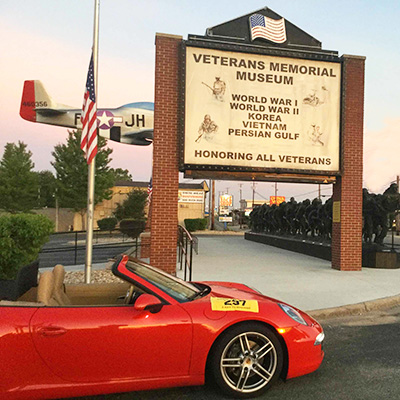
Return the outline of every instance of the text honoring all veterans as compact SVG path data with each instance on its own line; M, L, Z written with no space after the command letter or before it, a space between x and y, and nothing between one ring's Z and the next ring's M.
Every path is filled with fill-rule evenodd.
M238 166L260 168L280 168L325 171L339 171L340 82L340 63L293 59L251 54L227 52L218 50L187 47L186 61L185 152L184 160L185 164Z

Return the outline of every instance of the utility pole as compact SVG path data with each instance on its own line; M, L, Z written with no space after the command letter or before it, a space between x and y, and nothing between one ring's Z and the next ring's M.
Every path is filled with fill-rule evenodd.
M318 184L318 199L321 199L321 184Z
M211 223L212 217L211 219L212 211L212 200L211 196L212 192L212 184L213 182L210 178L209 183L209 194L208 192L209 197L208 201L209 217L209 227L208 227L211 231L211 229L212 221Z
M252 186L253 193L252 194L252 207L254 210L254 204L255 192L256 182L253 181Z
M216 181L212 180L211 189L211 207L210 214L211 224L210 229L213 230L215 229L215 218L214 214L215 206L215 182Z
M395 218L396 224L396 236L400 235L399 234L399 232L397 228L398 226L398 221L400 217L398 212L400 211L398 210L397 210ZM398 174L396 177L396 181L398 189L398 193L400 193L400 187L399 189L400 183L400 177ZM394 241L393 234L392 236L392 241ZM392 244L392 248L394 247ZM393 229L392 230L393 232Z
M55 200L55 232L59 232L59 208L58 197L56 197Z
M277 192L278 194L277 182L275 182L275 204L277 204Z
M242 213L245 211L242 211L242 184L239 184L239 228L242 229ZM247 204L246 205L247 207Z

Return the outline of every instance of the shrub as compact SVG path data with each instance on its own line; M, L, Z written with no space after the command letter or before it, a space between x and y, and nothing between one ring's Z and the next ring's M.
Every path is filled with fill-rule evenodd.
M120 222L120 228L121 232L132 238L137 238L140 234L140 233L144 231L145 227L145 220L125 219L121 221Z
M115 217L120 221L126 219L143 220L145 216L145 211L144 211L147 201L147 192L139 189L135 189L129 193L127 197L122 204L117 204L117 208L114 212Z
M100 230L108 230L110 231L114 229L117 223L117 219L114 217L106 217L108 218L104 218L97 221L97 224Z
M196 219L185 219L184 222L186 229L190 232L192 232L198 230L205 230L207 226L207 219L205 218L198 218Z
M0 279L14 279L19 269L23 266L35 261L38 257L41 248L48 240L49 236L53 230L53 222L43 215L25 214L17 214L15 215L4 215L0 217Z

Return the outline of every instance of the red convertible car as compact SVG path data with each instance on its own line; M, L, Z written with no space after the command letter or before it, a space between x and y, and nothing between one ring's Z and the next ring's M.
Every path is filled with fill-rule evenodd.
M16 301L0 301L0 399L45 399L82 396L177 386L202 385L208 376L228 395L241 398L255 397L267 389L278 378L287 379L310 373L319 367L323 359L322 343L324 336L321 326L307 314L287 304L265 296L242 284L225 282L185 282L137 260L123 256L113 265L112 272L126 283L64 286L64 268L60 265L42 274L37 287L31 289Z

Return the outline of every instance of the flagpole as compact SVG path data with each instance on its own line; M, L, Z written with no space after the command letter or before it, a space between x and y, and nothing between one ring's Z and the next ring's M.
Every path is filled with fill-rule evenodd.
M93 243L94 207L95 170L95 164L96 158L94 157L92 161L88 166L88 191L87 214L86 250L85 269L85 283L89 284L91 280L92 258ZM94 20L93 45L93 67L95 88L96 104L98 100L98 45L99 23L99 10L100 0L94 0L95 5Z

